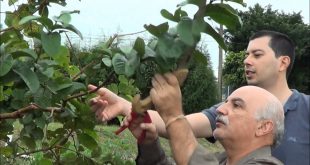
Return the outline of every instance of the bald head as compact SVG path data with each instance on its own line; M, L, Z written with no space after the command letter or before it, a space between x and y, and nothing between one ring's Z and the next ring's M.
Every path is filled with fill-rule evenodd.
M255 118L257 121L266 120L271 120L273 123L273 145L274 145L278 144L282 137L284 132L284 113L283 106L279 100L272 94L266 90L262 88L254 86L244 86L234 91L230 96L236 96L241 97L247 102L247 106L248 106L252 107L250 109L254 112Z

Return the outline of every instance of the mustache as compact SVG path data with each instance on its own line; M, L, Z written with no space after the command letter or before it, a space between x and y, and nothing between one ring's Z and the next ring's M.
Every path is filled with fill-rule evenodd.
M228 117L227 116L219 115L216 117L216 121L219 122L224 123L222 124L228 125L229 123Z

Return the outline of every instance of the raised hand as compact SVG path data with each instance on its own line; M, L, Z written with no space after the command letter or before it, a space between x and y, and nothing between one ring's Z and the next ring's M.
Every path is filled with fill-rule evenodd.
M152 83L153 87L151 90L150 94L156 110L160 115L164 121L166 123L170 118L174 118L182 114L183 114L182 109L182 97L180 87L177 79L175 75L171 73L167 73L163 75L157 74L156 74L152 80Z
M119 115L125 116L131 113L131 103L128 101L118 96L106 88L100 88L97 92L97 97L92 98L89 103L93 112L95 112L96 118L98 121L102 121L102 122L110 120ZM95 90L97 87L93 85L88 85L88 89L91 90Z
M158 137L158 135L155 124L151 123L144 123L144 119L145 120L143 115L136 115L134 120L133 117L133 116L129 114L124 119L122 124L123 126L127 126L135 138L137 138L139 143L142 144L150 144L154 142ZM145 135L142 140L141 138L142 133L143 135L143 131L145 131Z

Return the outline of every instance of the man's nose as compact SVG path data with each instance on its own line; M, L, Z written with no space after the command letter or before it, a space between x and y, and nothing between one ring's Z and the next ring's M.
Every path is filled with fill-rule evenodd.
M244 60L243 62L245 66L252 65L251 58L249 54Z
M228 112L226 108L226 104L228 103L223 103L222 105L218 107L216 111L218 112L216 113L223 115L227 115L227 111Z

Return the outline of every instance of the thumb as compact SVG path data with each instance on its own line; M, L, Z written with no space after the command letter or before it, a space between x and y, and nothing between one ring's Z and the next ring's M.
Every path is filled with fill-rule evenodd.
M140 129L150 132L156 132L156 128L154 124L152 123L141 123L140 127L142 128Z
M95 85L89 84L88 86L88 90L95 90L97 87Z

